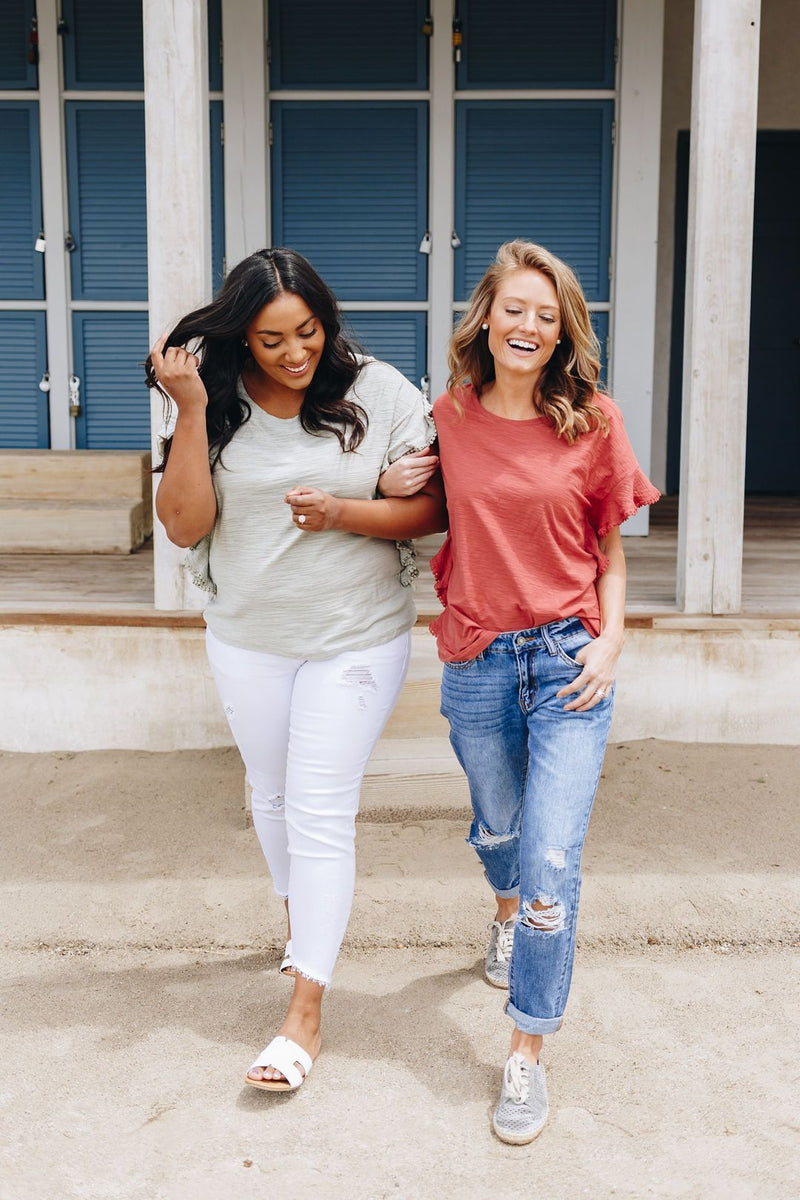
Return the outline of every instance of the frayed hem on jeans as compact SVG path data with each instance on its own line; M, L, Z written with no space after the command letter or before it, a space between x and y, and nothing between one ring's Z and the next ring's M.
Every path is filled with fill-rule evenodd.
M293 952L292 959L292 973L302 978L307 981L323 988L328 988L330 985L330 980L324 980L303 969L298 963Z

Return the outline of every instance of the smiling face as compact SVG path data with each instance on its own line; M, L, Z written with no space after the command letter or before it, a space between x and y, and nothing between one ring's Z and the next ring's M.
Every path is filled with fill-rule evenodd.
M302 298L294 293L284 292L260 310L246 328L245 339L253 360L265 383L269 385L277 384L294 392L304 392L308 387L318 366L325 343L325 333L321 323Z
M499 283L487 317L488 325L488 346L494 360L498 381L504 372L510 372L517 377L529 377L534 387L554 352L561 336L561 315L555 286L548 277L537 270L522 268L508 273Z

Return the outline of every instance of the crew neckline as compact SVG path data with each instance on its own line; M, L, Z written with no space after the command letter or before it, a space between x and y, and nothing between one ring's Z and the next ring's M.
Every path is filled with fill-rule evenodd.
M519 426L530 426L538 423L543 419L542 415L530 418L517 419L505 417L486 409L482 404L478 395L474 387L470 387L468 391L468 398L478 413L480 415L488 420L501 422L506 425Z
M299 412L291 417L279 417L269 412L260 405L249 393L246 388L243 378L239 374L238 381L238 389L243 398L257 411L270 421L272 421L284 426L300 420L300 416Z

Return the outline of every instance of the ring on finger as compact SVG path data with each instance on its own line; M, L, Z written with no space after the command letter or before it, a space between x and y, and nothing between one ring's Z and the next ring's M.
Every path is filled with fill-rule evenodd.
M297 522L301 525L305 524L307 519L305 514L300 514L297 518Z

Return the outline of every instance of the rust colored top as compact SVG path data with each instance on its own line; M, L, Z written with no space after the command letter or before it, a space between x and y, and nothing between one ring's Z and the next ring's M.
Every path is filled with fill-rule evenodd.
M608 564L598 540L644 505L654 503L660 495L641 470L630 443L619 407L608 397L597 393L595 400L610 422L610 431L591 430L569 445L544 417L520 421L505 419L484 409L472 388L461 393L462 416L446 393L433 405L451 529L442 548L431 562L438 596L446 609L431 625L442 661L465 661L475 657L502 632L524 630L571 616L579 617L593 637L600 632L600 612L596 583Z

